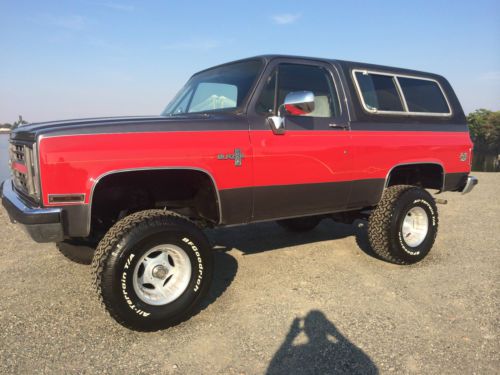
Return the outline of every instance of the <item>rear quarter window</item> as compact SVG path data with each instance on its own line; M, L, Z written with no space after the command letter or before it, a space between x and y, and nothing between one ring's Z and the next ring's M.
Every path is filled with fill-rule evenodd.
M361 69L357 70L353 70L353 78L362 105L366 111L375 114L431 116L450 116L452 112L446 97L440 85L436 80L426 77L410 76L402 74L387 72L370 71Z
M398 93L394 79L394 77L385 75L364 73L365 72L356 72L356 77L363 100L368 110L389 111L402 111L404 110L399 93Z
M399 82L403 92L408 108L409 112L416 112L439 113L445 114L451 112L442 91L437 82L428 80L403 77L398 77Z

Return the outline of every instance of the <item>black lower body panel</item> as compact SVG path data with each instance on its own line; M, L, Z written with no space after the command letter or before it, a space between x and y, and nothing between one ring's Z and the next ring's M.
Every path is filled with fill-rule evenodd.
M467 172L464 172L460 173L447 173L445 176L444 187L443 191L460 191L463 189L467 182L468 173Z
M260 186L252 188L242 188L221 190L220 194L222 213L222 223L227 225L266 220L322 214L345 211L376 205L380 199L384 188L385 179L367 179L366 180L346 181L322 183L266 186ZM253 212L248 211L248 207L253 206Z

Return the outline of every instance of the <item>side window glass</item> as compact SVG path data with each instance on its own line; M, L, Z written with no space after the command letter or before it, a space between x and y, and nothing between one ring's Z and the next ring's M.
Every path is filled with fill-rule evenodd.
M277 71L275 70L272 74L267 77L267 81L260 94L260 96L256 105L256 111L261 114L269 115L274 113L274 107L276 87L276 83Z
M369 110L392 111L404 111L403 105L394 81L394 77L385 75L360 72L356 72L356 77L365 105Z
M184 87L172 101L168 106L167 108L169 111L171 110L173 114L185 113L189 104L189 102L192 96L193 90L188 88L187 92Z
M190 91L186 92L179 102L175 105L176 109L176 113L185 113L190 100L192 95L192 90L188 90Z
M238 91L236 86L230 84L211 82L202 82L197 87L190 104L188 112L201 112L203 111L237 107L237 99Z
M315 66L292 64L281 64L279 67L278 84L278 106L282 105L287 94L294 91L311 91L315 96L315 109L310 113L303 116L316 117L334 117L340 115L340 107L336 91L327 71L323 68Z
M450 113L450 110L443 94L438 84L434 81L403 77L397 77L400 84L410 112L415 112L434 113L445 114Z

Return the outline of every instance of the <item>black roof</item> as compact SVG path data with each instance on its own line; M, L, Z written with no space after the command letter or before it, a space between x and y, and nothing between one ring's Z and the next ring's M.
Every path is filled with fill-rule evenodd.
M226 65L250 60L259 59L265 60L267 62L277 58L281 58L316 61L327 63L332 63L340 65L344 68L353 69L360 68L374 70L385 71L403 74L423 76L435 78L443 78L442 76L434 73L427 72L406 68L376 64L336 59L325 58L295 55L275 54L264 54L231 61L226 63L220 64L201 71L203 71Z
M449 82L442 76L437 74L415 70L375 64L324 58L274 54L266 54L246 58L233 61L210 68L205 70L208 70L217 67L244 61L259 59L267 63L271 60L281 58L297 60L322 62L328 64L332 64L339 67L347 86L346 94L351 102L354 104L354 118L358 121L363 121L394 122L401 121L402 116L394 116L374 115L365 113L361 108L361 104L357 95L353 94L356 90L353 84L353 80L349 78L351 70L356 69L363 69L405 75L412 75L436 80L442 87L448 100L452 110L452 116L438 118L432 116L424 117L420 116L418 122L444 122L466 124L465 116L462 108ZM415 115L405 121L416 121Z

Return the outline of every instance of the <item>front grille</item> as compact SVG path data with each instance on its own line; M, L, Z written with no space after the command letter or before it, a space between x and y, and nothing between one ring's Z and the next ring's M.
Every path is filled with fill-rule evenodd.
M10 143L10 163L13 182L16 189L23 194L36 200L39 200L39 193L36 154L36 147L32 145L16 143Z

